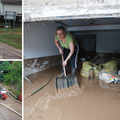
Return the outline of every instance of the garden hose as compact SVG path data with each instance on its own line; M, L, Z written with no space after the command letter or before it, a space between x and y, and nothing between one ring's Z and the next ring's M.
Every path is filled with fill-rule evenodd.
M2 103L1 101L0 104L1 105L5 107L15 113L21 117L22 117L22 115L16 111L11 108L10 108Z
M20 104L22 104L22 102L18 101L20 100L15 99L14 95L7 90L8 89L0 88L6 92L3 93L7 93L9 97ZM2 92L3 92L3 91L2 90Z
M54 73L60 70L59 68L59 70L52 72L50 80L44 85L38 89L29 96L25 98L25 99L33 95L37 92L43 88L51 81L53 77L53 73Z
M1 101L0 104L1 105L5 107L15 113L21 117L22 117L22 115L16 111L11 108L10 108L2 103ZM22 104L22 103L15 99L11 93L6 90L6 92L8 95L10 97L15 101L21 104Z
M15 99L11 93L7 91L9 97L12 98L12 99L20 104L21 104L23 103Z

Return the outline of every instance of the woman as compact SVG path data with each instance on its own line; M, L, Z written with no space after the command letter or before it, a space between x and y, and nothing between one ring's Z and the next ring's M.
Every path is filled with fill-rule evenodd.
M63 26L59 26L56 28L55 35L56 33L55 38L55 43L57 47L59 50L60 54L63 54L64 58L64 63L63 61L62 65L65 66L66 72L67 74L67 63L70 58L71 66L72 75L75 75L76 74L77 62L77 56L79 51L79 47L75 38L69 33L68 34L66 30ZM61 45L64 49L62 50L59 45L58 41L59 41ZM64 71L63 70L62 75L64 75Z

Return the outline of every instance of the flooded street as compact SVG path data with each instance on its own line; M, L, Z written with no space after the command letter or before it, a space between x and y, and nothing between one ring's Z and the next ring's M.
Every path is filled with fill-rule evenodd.
M54 81L56 77L60 74L61 74L61 66L55 66L57 67L50 68L41 72L40 72L26 76L32 81L31 85L29 82L25 80L24 86L25 92L25 97L24 95L25 100L24 105L24 119L27 120L80 120L78 119L85 120L120 120L120 86L119 84L113 85L115 84L109 84L109 85L101 83L100 85L99 80L97 77L92 80L89 79L80 75L80 71L78 68L77 75L80 86L80 90L78 94L67 98L56 98L55 91L55 86ZM49 84L33 95L29 96L38 89L44 85L50 80L52 72L54 72L53 77Z
M14 47L8 45L1 42L0 43L0 58L3 59L21 59L22 57L22 50L14 48Z
M0 120L22 120L22 118L18 115L5 107L4 108L1 104L0 106ZM22 105L18 103L13 100L12 100L8 95L6 100L0 100L0 102L7 106L8 107L16 111L21 114L22 114Z

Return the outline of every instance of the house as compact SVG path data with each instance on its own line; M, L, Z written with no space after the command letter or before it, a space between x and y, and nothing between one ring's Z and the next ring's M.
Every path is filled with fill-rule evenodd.
M5 13L5 11L16 11L17 15L17 16L21 16L22 14L22 0L0 0L0 15L4 15Z

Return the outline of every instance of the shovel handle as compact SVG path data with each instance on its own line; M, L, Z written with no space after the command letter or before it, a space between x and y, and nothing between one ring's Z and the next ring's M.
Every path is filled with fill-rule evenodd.
M65 66L63 66L64 74L66 78L66 75ZM64 58L62 53L62 62L64 62Z

